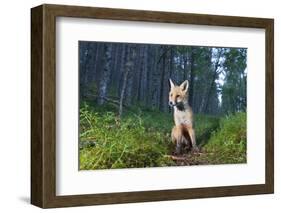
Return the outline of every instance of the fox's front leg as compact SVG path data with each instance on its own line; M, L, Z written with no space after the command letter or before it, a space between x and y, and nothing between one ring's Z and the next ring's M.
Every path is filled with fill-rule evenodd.
M176 147L176 151L174 152L178 155L181 154L182 144L181 140L177 140Z
M175 152L177 155L181 153L182 140L181 139L181 130L180 126L174 126L172 130L171 137L172 135L172 142L175 144L176 148Z
M198 152L199 150L196 143L195 132L193 128L194 127L189 127L188 129L187 127L189 135L191 140L192 148L192 150Z

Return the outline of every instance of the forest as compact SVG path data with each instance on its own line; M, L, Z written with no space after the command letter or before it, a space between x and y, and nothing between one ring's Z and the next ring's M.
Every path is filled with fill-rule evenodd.
M190 165L236 163L246 163L246 144L247 72L247 48L211 47L150 44L116 43L79 41L79 90L80 98L80 140L79 145L80 169L98 169ZM173 125L173 110L168 106L169 78L178 84L185 80L189 80L188 101L195 115L195 127L196 137L201 149L200 153L187 153L175 160L170 158L173 152L170 136L171 129Z

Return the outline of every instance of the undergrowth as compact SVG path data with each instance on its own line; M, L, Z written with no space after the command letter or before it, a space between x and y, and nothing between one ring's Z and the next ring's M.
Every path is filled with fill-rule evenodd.
M204 149L208 153L210 153L208 157L210 162L214 163L246 163L246 149L247 145L246 138L246 113L237 113L233 115L222 118L220 122L220 126L218 130L212 134L209 140Z
M106 105L101 107L83 102L80 107L80 140L79 145L80 149L80 170L124 168L135 168L173 166L179 165L169 157L174 149L171 142L170 134L173 124L172 113L165 113L158 111L135 108L127 109L121 120L117 115L117 108L111 105ZM197 156L194 164L207 164L236 163L245 162L246 138L246 131L245 112L237 115L221 119L215 116L195 115L195 129L197 142L207 154Z

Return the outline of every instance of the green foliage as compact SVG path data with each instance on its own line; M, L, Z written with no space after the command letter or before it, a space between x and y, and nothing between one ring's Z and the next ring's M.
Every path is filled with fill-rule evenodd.
M201 114L197 114L199 115L195 115L195 130L196 134L197 144L201 146L208 142L209 139L212 133L214 133L217 128L218 128L219 124L219 118L215 116L209 116Z
M170 134L173 124L172 114L146 109L141 109L137 107L127 109L121 121L117 115L117 109L113 105L91 106L86 103L82 103L80 109L80 170L102 169L125 168L138 168L149 167L172 166L181 165L176 161L172 160L170 156L174 150L171 140ZM187 155L190 161L190 165L197 164L241 163L246 161L246 117L245 113L239 113L234 116L220 119L214 116L198 115L195 116L195 130L198 145L203 147L203 155Z
M223 113L233 113L247 110L246 109L247 95L246 96L247 82L247 73L246 69L247 65L247 50L242 48L236 49L228 49L225 53L225 61L223 65L224 70L223 75L224 73L224 83L221 87L222 100L222 104L221 109Z
M131 168L150 167L175 165L173 161L165 156L169 153L170 136L159 124L159 122L154 121L155 125L150 125L152 117L160 119L162 113L158 112L150 113L149 116L143 116L139 114L128 113L121 121L119 119L113 111L109 111L102 113L98 107L93 108L86 104L84 104L80 110L80 139L82 144L86 142L86 147L80 146L80 169L84 170L91 169L125 168ZM90 146L87 144L93 144Z
M213 163L245 163L246 161L246 113L237 113L234 115L228 116L221 119L219 129L213 133L208 143L204 148L207 153L211 153L208 156L210 161Z

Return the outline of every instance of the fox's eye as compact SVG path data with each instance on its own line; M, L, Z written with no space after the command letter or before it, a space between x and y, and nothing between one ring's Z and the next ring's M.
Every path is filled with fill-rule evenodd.
M173 96L172 92L171 94L170 92L170 96Z
M176 98L180 97L181 96L177 95Z

